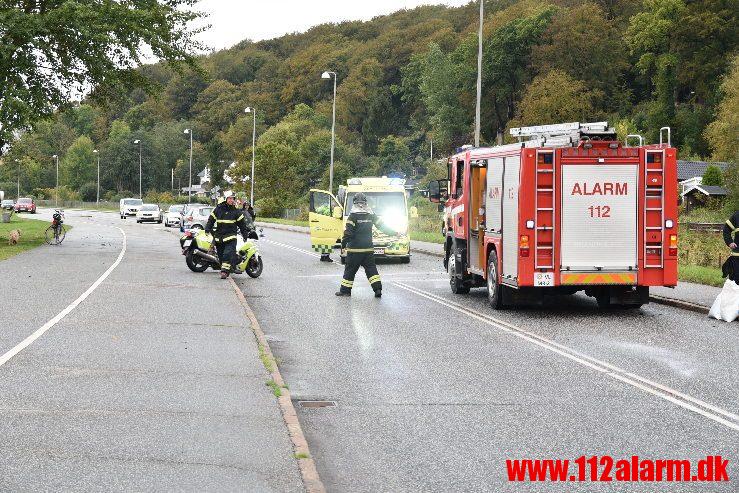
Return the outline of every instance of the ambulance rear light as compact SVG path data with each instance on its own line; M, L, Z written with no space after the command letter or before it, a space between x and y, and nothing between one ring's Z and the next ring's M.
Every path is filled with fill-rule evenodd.
M520 257L529 257L529 236L527 235L520 235L519 249Z
M669 244L668 255L673 257L678 255L678 250L677 246L678 240L678 236L674 234L671 234L669 238Z

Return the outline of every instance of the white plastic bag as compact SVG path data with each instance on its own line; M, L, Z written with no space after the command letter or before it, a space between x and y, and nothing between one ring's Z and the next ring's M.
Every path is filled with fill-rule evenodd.
M727 278L722 290L714 302L709 312L709 317L724 321L731 322L739 318L739 285Z

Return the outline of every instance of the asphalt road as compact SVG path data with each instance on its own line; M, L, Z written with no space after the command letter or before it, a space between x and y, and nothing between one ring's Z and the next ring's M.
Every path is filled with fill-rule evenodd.
M0 317L0 491L303 491L303 487L285 426L273 395L264 383L268 376L258 357L256 342L235 292L213 272L195 275L186 268L176 237L160 226L120 220L115 214L67 212L67 221L75 226L60 247L43 246L0 263L2 290ZM108 277L61 319L59 315L115 264ZM55 319L59 321L11 358L2 361L28 337Z
M739 427L739 332L736 325L711 320L702 315L662 305L650 305L635 311L600 311L592 299L582 296L552 298L542 305L495 312L486 306L484 289L465 296L452 296L439 259L417 254L409 265L379 265L385 296L376 300L360 272L352 299L335 298L343 267L319 262L304 234L266 229L260 246L266 263L262 278L238 280L269 339L291 392L320 474L328 491L704 491L721 492L738 491ZM584 455L611 455L615 460L637 456L654 459L699 459L718 454L729 460L730 483L509 483L506 477L506 459L571 459ZM301 408L300 400L335 401L336 407Z

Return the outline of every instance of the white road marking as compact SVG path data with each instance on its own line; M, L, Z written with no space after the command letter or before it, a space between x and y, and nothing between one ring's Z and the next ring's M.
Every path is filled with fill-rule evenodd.
M739 416L716 406L680 392L676 390L627 371L603 361L592 357L534 333L522 329L508 322L483 314L479 314L460 304L446 300L439 296L402 283L393 283L398 287L430 300L448 307L456 311L539 346L612 378L649 393L708 418L733 430L739 431Z
M289 245L282 243L264 239L260 241L262 241L279 246L299 252L313 257L320 258L321 255L313 252Z
M115 227L120 231L123 236L123 243L122 248L115 262L82 294L62 311L38 329L17 345L0 357L0 366L2 366L24 349L30 345L47 331L63 319L92 293L113 271L121 263L126 251L126 234L120 227Z

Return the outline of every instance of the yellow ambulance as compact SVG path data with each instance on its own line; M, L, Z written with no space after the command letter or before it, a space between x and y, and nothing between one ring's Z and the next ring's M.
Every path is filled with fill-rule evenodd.
M323 190L311 189L310 196L309 223L312 249L319 253L331 253L336 245L340 244L346 221L350 213L354 195L360 192L365 194L370 208L376 215L380 216L385 224L399 233L395 235L387 235L375 229L373 233L374 254L377 258L398 259L404 263L410 262L410 240L408 224L409 213L404 179L383 177L362 177L349 179L346 186L340 186L338 196ZM413 206L410 210L410 217L417 217L417 209ZM342 251L340 261L344 264L346 253Z

